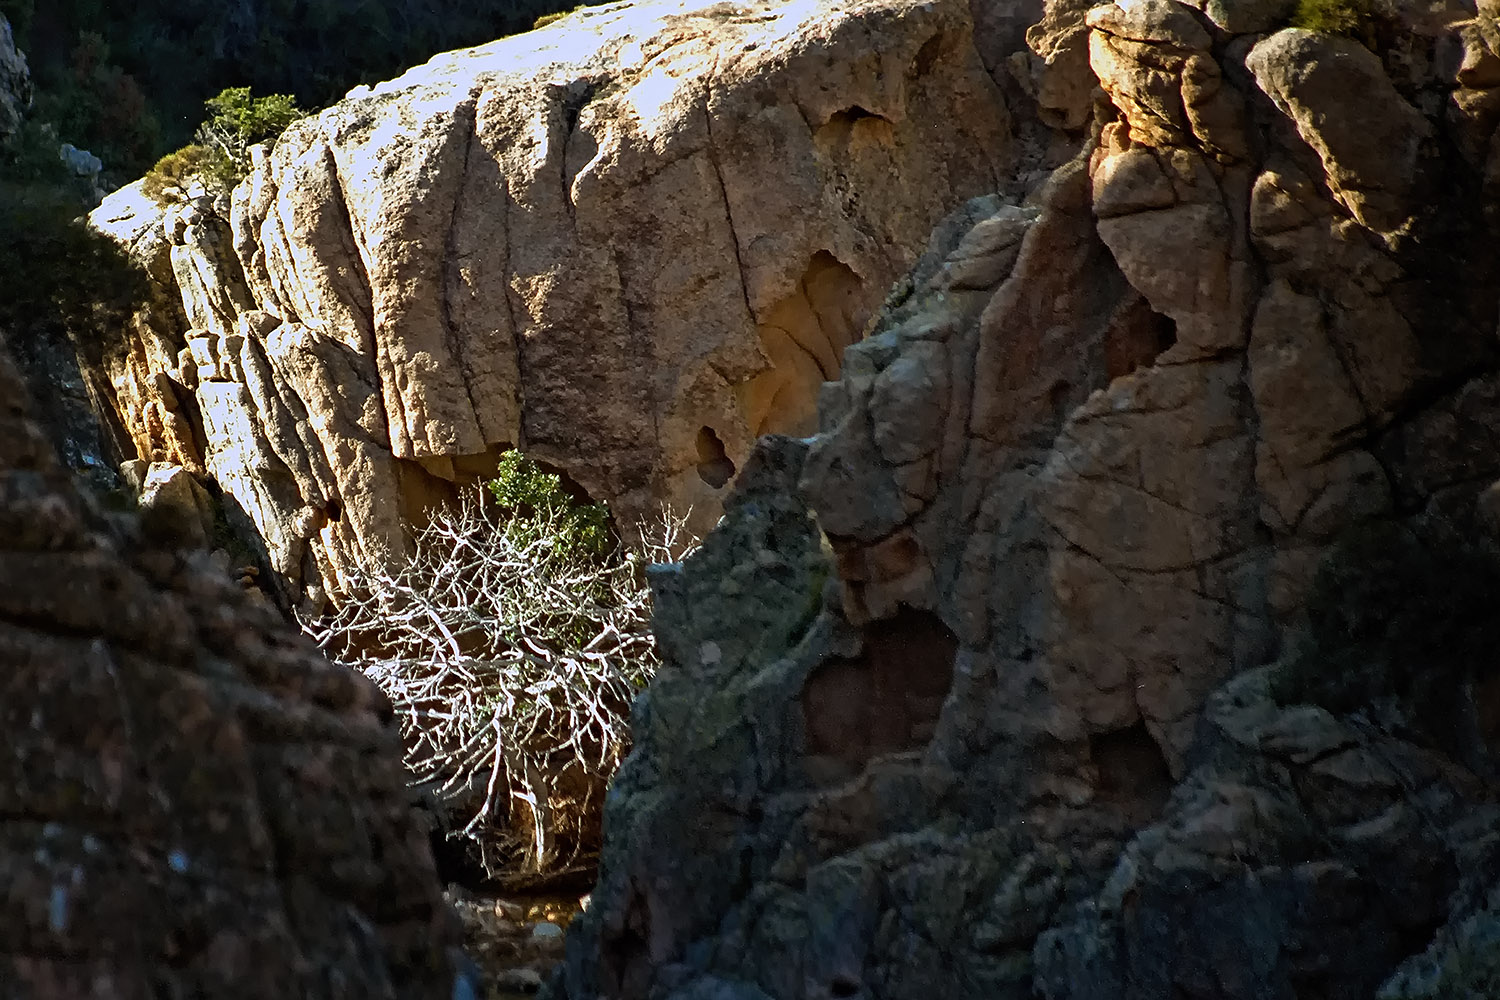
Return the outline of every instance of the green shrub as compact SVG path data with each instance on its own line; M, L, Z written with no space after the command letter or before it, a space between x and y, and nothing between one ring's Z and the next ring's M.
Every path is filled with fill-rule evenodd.
M546 472L520 452L512 449L501 457L495 479L486 484L505 521L505 532L522 546L540 539L590 559L601 559L615 547L615 540L606 506L579 500L564 489L560 476Z
M24 185L42 185L59 189L67 188L74 179L60 157L60 141L55 127L31 117L23 120L19 129L0 146L0 178Z
M197 141L219 151L229 158L240 177L249 170L249 147L260 143L273 142L292 124L307 114L297 107L294 97L286 94L273 94L253 99L249 87L227 88L205 103L212 114L197 131Z
M230 190L237 181L231 161L224 154L205 146L193 144L162 157L142 179L142 193L161 204L184 199L195 181L201 182L209 193L216 194Z
M1291 26L1319 32L1344 35L1368 42L1373 32L1374 14L1372 0L1299 0L1291 21Z
M38 83L35 106L29 116L52 126L62 141L70 142L99 156L109 170L133 175L149 163L160 141L160 125L136 79L115 63L110 44L97 32L82 31L70 53L66 71Z
M162 204L182 198L196 180L212 195L226 193L248 174L250 166L250 148L259 143L274 141L294 122L305 116L290 95L276 94L254 99L248 87L226 89L205 103L212 114L198 129L194 143L162 157L143 179L143 193Z
M1391 709L1414 733L1452 753L1467 751L1459 722L1470 713L1466 700L1472 683L1493 675L1500 661L1500 561L1481 546L1422 539L1398 526L1387 524L1358 530L1334 546L1317 572L1307 606L1309 638L1273 677L1272 694L1280 704L1308 702L1341 714L1372 707Z

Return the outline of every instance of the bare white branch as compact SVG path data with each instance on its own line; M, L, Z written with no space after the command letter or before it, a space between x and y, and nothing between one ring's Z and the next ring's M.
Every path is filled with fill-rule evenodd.
M508 531L503 515L476 490L414 532L412 553L396 570L361 575L330 618L303 626L331 658L367 673L388 694L397 709L413 780L451 822L450 835L469 838L490 874L515 884L591 863L598 850L598 811L607 783L627 750L629 705L658 667L644 566L681 558L690 543L682 518L664 511L639 549L595 556L558 542L557 515L541 512L525 532Z

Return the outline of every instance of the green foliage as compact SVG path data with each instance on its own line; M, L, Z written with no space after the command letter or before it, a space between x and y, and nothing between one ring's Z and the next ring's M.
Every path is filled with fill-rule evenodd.
M259 98L253 98L249 87L227 88L206 102L206 107L213 113L196 134L199 142L218 150L231 161L237 174L242 176L249 170L249 148L257 143L273 142L293 123L307 114L296 105L295 98L287 94L273 94Z
M67 187L72 178L59 155L60 143L53 126L30 119L24 119L18 131L0 146L0 176L8 181L25 185L40 184L62 189Z
M1374 12L1371 0L1299 0L1290 25L1312 31L1345 35L1363 41L1369 39L1373 30Z
M136 79L114 62L111 46L98 32L83 31L77 37L77 42L70 52L66 71L54 74L38 91L31 119L48 123L62 140L89 150L109 165L133 172L148 163L160 140L160 125Z
M1374 706L1393 709L1413 731L1451 752L1462 750L1457 722L1465 716L1469 685L1493 674L1500 663L1500 614L1500 560L1484 549L1455 542L1424 540L1397 526L1387 524L1356 531L1333 547L1316 574L1307 609L1310 628L1308 641L1273 677L1272 694L1280 704L1310 702L1342 714Z
M536 18L532 26L533 30L539 29L557 21L570 14L582 9L585 5L581 4L569 9L556 11L544 14Z
M232 160L218 151L195 143L162 157L142 179L142 193L158 203L164 204L184 198L195 181L201 182L209 193L214 194L232 189L236 181Z
M521 547L539 539L588 559L603 559L616 545L605 505L581 501L564 490L560 476L546 472L520 452L512 450L502 455L495 479L485 485L506 518L505 533Z
M98 350L144 299L147 280L114 242L85 226L82 204L66 190L44 184L0 183L0 326L20 337L42 324L60 324L85 350Z
M201 183L210 195L226 194L247 175L250 165L250 148L257 143L274 141L288 127L304 115L290 95L279 94L253 98L248 87L226 89L205 104L213 115L198 128L195 142L161 158L143 178L142 192L160 204L183 198L195 181Z

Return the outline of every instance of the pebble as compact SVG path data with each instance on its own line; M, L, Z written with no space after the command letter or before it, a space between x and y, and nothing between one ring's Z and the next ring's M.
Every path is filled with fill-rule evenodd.
M564 937L565 933L562 927L554 923L544 921L535 925L532 930L532 938L543 941L561 941Z

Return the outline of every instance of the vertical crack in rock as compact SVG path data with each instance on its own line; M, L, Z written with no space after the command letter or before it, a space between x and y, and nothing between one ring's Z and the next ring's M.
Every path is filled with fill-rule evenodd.
M392 359L386 339L379 334L380 317L375 310L374 284L370 277L374 261L369 248L369 242L349 207L346 191L352 179L353 165L347 162L348 154L340 144L334 144L331 139L329 147L335 164L334 190L337 194L336 204L343 218L348 220L350 234L356 248L360 279L370 294L367 324L361 331L365 338L364 356L374 360L375 381L374 385L386 431L387 445L397 458L411 458L415 453L407 430L410 425L403 394L398 389L398 372Z
M465 346L472 338L478 340L478 331L461 330L454 313L453 300L462 258L458 245L461 217L470 178L473 174L475 148L483 148L477 141L477 108L481 91L476 89L470 93L469 99L460 104L454 125L464 131L461 174L453 192L453 202L448 224L438 279L439 320L445 332L448 351L460 367L465 392L474 421L486 443L490 443L491 435L487 431L476 396L474 365ZM479 351L490 346L481 341Z
M702 110L705 131L708 138L706 151L716 179L730 238L729 242L733 250L740 279L740 287L746 314L754 324L757 320L757 315L752 305L744 262L740 247L738 231L735 224L733 209L719 159L718 142L715 136L714 121L711 105L711 96L718 77L719 66L717 60L714 67L708 75L706 84L702 91Z

